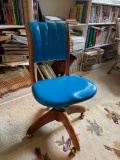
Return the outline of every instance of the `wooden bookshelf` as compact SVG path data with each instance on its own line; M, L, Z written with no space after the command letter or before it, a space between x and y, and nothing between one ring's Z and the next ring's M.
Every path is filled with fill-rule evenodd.
M117 44L117 42L112 43L106 44L98 45L87 48L86 49L98 48L107 46Z
M88 24L89 26L94 25L115 25L117 23L113 22L107 22L103 23L90 23Z
M67 24L71 27L72 26L87 26L87 24L85 23L80 23L78 24Z
M18 29L22 28L25 28L25 26L23 25L0 25L0 29L13 29L20 28Z
M120 7L120 4L114 3L104 2L100 1L102 2L96 2L92 1L92 4L101 5L106 5L113 6Z
M18 66L29 66L29 62L23 62L17 65ZM1 64L0 63L0 67L4 67L2 66L6 67L5 66L7 67L7 65Z

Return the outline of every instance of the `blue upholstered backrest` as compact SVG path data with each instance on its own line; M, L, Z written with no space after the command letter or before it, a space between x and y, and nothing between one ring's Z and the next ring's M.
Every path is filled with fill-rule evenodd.
M30 31L31 31L33 45L34 53L34 61L35 63L40 62L51 60L65 60L67 57L67 28L65 23L45 22L29 22Z

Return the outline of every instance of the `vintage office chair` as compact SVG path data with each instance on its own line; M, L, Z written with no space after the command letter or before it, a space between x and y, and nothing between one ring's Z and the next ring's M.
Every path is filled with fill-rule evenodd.
M116 67L117 64L120 63L120 18L117 18L116 21L116 38L114 39L118 42L117 46L118 44L118 56L114 63L107 73L110 74L112 70Z
M75 148L80 151L80 145L79 145L77 137L73 128L66 114L70 114L79 112L83 115L84 111L85 113L85 108L76 103L82 102L91 98L95 95L97 90L95 85L89 80L85 78L78 76L68 76L69 70L69 56L70 52L69 35L69 31L67 25L64 23L58 23L50 22L52 23L40 22L30 22L29 25L30 31L27 30L28 34L28 43L30 55L30 72L32 80L33 85L32 87L32 91L35 98L39 103L49 108L50 108L49 111L42 116L35 122L31 125L27 132L27 136L32 134L38 129L44 125L54 120L62 122L68 132L71 139ZM43 61L49 61L52 60L67 60L66 63L66 72L67 76L59 77L51 79L42 80L42 81L35 82L34 69L34 63L37 63ZM76 104L78 105L73 105Z

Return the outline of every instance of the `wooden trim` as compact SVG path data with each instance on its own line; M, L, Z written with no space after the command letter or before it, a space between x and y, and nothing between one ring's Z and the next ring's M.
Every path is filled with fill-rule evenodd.
M67 55L66 64L65 71L65 75L69 75L69 71L70 57L70 41L69 28L68 24L66 24L67 30Z
M29 55L29 69L31 80L31 84L34 84L35 82L35 75L34 68L35 70L34 65L33 56L34 52L33 48L32 37L30 31L30 29L28 25L25 26L28 43L28 47Z
M118 22L120 22L120 18L117 18L116 21L116 38L120 38L119 35L120 35L118 26Z

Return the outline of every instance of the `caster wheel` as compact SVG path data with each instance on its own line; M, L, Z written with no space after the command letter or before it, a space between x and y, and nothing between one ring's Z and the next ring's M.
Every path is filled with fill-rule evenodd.
M32 138L33 136L33 134L27 134L26 137L28 138Z
M73 156L71 157L75 156L76 152L77 152L75 147L73 147L70 152L69 155L70 157Z
M81 119L85 118L84 117L84 113L81 113L80 118Z

